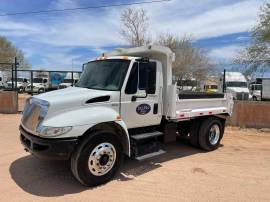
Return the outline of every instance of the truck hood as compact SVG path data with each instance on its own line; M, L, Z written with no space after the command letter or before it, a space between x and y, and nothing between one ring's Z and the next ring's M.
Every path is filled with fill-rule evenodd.
M103 96L109 96L111 97L113 93L117 93L117 92L97 90L75 87L69 87L71 88L67 88L53 91L34 96L36 98L47 101L49 104L49 108L48 115L50 114L59 113L59 111L70 111L70 110L75 108L79 108L83 106L86 106L86 102L91 99Z

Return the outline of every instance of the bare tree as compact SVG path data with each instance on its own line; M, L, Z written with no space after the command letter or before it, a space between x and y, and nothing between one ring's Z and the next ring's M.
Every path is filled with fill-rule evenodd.
M121 17L121 24L122 22L121 30L121 34L124 39L132 46L136 46L134 47L145 45L149 43L150 42L150 38L148 34L147 35L148 23L149 19L145 10L144 9L140 9L132 8L134 9L128 8L122 12Z
M191 38L184 36L186 37L181 38L177 36L170 33L165 34L161 34L158 39L156 43L157 44L169 47L175 54L176 57L173 66L173 74L178 83L184 80L192 80L192 79L197 81L206 80L207 76L212 69L213 65L211 65L208 59L206 51L202 49L194 47L191 42Z
M0 36L0 62L3 63L12 63L14 62L14 58L17 57L20 67L25 68L30 67L30 66L25 59L22 51L16 48L7 38ZM10 65L2 65L1 67L0 65L0 70L7 70L11 68Z

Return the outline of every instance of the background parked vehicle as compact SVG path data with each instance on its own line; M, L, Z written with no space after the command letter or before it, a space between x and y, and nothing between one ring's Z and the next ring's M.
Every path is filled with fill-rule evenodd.
M8 78L6 72L2 71L0 71L0 89L7 88L7 84Z
M231 93L232 93L234 99L237 100L247 100L251 99L251 96L249 92L247 80L244 75L240 72L226 72L225 77L225 82L223 82L224 76L225 75L221 75L220 78L219 91L222 92L224 83L225 83L225 86L226 92Z
M48 90L49 85L48 82L48 78L33 78L33 83L31 88L31 83L29 83L25 89L25 91L29 93L29 92L38 93L43 93Z
M18 92L22 93L26 90L25 89L29 83L29 79L25 78L18 77L17 80L17 86ZM7 82L7 89L11 89L12 87L12 82L11 80ZM15 88L15 80L13 83L13 84Z
M73 76L72 73L67 73L63 81L61 82L63 83L60 83L58 88L60 89L65 88L72 86L73 86L78 82L79 78L79 74L77 73L73 73Z
M252 97L252 100L256 101L261 100L262 86L262 84L260 83L254 83L250 84L250 93Z

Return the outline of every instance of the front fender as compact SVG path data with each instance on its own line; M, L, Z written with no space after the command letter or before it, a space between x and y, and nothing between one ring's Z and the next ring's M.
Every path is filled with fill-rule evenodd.
M113 122L117 124L122 128L124 133L122 139L125 146L124 149L124 153L130 157L131 152L130 147L130 142L128 130L126 125L123 120L118 120L119 116L118 112L113 109L107 107L101 106L95 106L97 107L86 108L82 108L57 114L44 120L43 123L44 126L57 127L72 126L73 128L71 131L61 136L61 138L66 137L77 137L81 136L88 130L98 124L102 123Z

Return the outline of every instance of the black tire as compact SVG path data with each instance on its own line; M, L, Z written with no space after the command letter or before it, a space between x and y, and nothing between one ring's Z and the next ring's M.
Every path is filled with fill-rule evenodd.
M38 90L38 94L44 93L45 91L46 90L42 88Z
M81 142L73 153L71 157L71 169L74 176L80 183L86 186L95 186L106 183L111 180L115 176L121 165L123 158L122 146L114 134L110 132L102 131L93 132ZM105 174L101 176L97 176L91 173L90 168L89 170L88 163L89 157L92 151L101 143L109 143L113 145L116 151L116 158L113 167Z
M208 151L212 151L218 148L221 140L223 136L224 130L224 123L219 119L215 117L209 117L202 122L199 132L199 138L198 136L199 142L199 146L200 144L201 149ZM220 135L219 133L218 139L217 139L211 143L210 138L210 129L213 127L218 127L219 129Z
M24 88L23 87L19 87L18 91L19 93L23 93L24 92Z
M198 146L199 148L199 131L201 123L201 119L199 118L192 120L192 122L190 130L190 137L189 142L191 145L192 146L197 148Z

